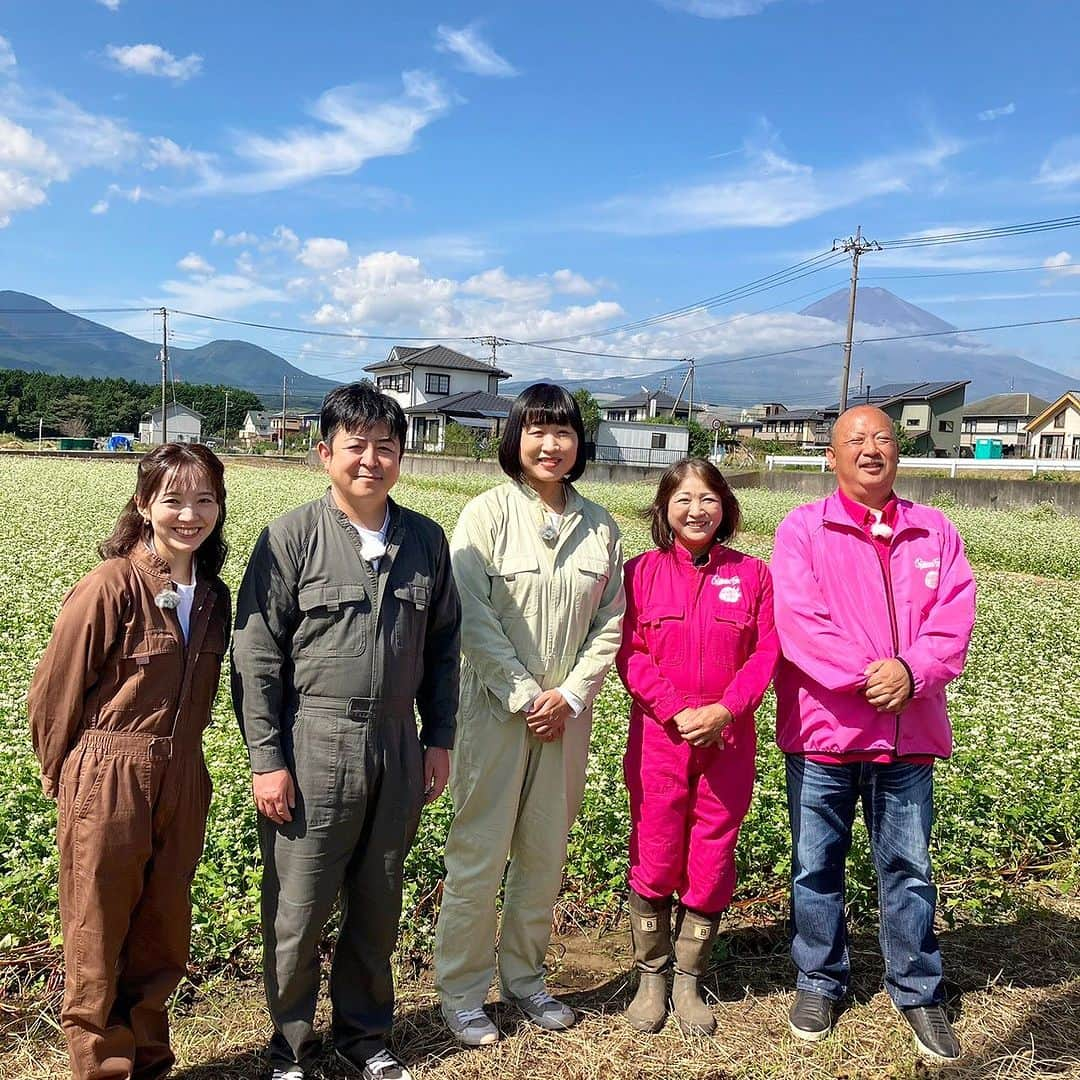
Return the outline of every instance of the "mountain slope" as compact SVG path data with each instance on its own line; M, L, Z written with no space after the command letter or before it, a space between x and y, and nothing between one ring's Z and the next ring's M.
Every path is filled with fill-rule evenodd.
M14 291L0 291L0 366L87 377L120 377L153 384L160 379L159 346L64 311L38 298ZM317 402L337 383L306 373L273 353L249 342L216 340L194 349L170 347L170 371L178 381L230 385L250 390L271 401L280 402L282 377L287 377L290 397L296 404Z

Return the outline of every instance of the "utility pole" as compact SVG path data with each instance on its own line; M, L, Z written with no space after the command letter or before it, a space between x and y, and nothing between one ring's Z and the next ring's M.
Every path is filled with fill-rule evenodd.
M42 449L43 433L43 417L39 417L38 449L39 453Z
M167 318L167 308L161 307L160 312L163 321L162 326L162 346L160 354L161 366L161 407L162 411L161 426L161 444L164 445L167 441L167 402L166 398L167 392L168 343Z
M693 402L695 367L695 357L686 357L681 361L688 364L687 372L671 410L671 418L675 419L677 409L684 391L688 389L688 416L687 421L688 443L688 457L689 453L690 422L693 417Z
M222 436L223 444L222 448L224 449L227 442L227 426L229 402L229 391L227 388L224 393L225 398L223 431Z
M285 437L286 431L285 424L286 420L287 380L287 376L283 374L282 387L282 406L281 417L280 448L281 456L285 457Z
M863 238L860 225L857 229L856 234L846 240L834 240L832 252L842 251L852 256L852 267L847 330L844 346L844 358L839 406L841 414L847 407L847 402L856 302L859 257L867 252L883 250L876 241L867 241Z

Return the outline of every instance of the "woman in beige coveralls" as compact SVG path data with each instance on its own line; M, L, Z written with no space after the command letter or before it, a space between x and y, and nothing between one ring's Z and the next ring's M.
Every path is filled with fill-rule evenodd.
M174 1061L169 1042L166 1002L186 971L191 923L190 885L202 848L212 785L202 756L201 735L209 721L229 625L229 594L218 575L227 551L222 538L225 500L222 463L204 446L168 444L151 451L139 462L136 492L99 550L103 560L67 594L31 686L28 703L32 735L45 794L57 801L61 908L66 979L61 1018L75 1080L156 1080L168 1073Z
M475 498L463 510L451 542L451 558L462 607L460 704L450 783L455 812L444 853L447 871L436 939L436 983L446 1024L461 1043L476 1046L497 1041L500 1032L482 1009L495 969L496 899L505 874L498 965L502 996L518 1005L529 1019L550 1031L568 1028L577 1020L573 1011L546 992L543 966L565 855L567 834L582 800L591 722L591 705L619 648L624 601L619 530L607 511L578 494L571 483L585 471L584 432L578 406L568 391L550 384L535 384L515 399L501 442L498 461L512 480Z

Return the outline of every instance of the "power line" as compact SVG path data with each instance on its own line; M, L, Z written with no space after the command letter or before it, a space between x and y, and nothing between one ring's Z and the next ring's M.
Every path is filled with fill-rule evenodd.
M404 341L415 341L436 343L440 341L477 341L477 335L461 336L439 335L410 336L402 335L378 335L319 330L260 323L174 309L169 309L171 314L231 325L295 334L351 340Z
M1047 266L1043 264L1000 268L996 269L979 269L913 274L875 274L863 280L908 280L987 275L1039 271L1050 273L1057 271L1080 270L1080 263L1070 262L1052 266Z
M947 233L931 233L920 236L903 237L882 242L883 248L900 248L930 246L968 242L1059 230L1069 228L1080 227L1080 214L1066 217L1032 222Z

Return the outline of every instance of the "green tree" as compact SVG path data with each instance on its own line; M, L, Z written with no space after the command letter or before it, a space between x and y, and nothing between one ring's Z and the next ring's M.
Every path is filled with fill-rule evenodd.
M893 423L900 456L923 456L920 451L918 439L909 434L898 421Z
M573 392L573 396L578 405L587 438L594 439L600 423L600 410L596 400L589 390L583 387Z
M673 417L669 414L663 414L644 422L652 424L657 423L681 427L688 427L689 433L689 443L688 456L708 458L712 452L713 440L712 433L697 421L692 419L688 421L678 417Z

